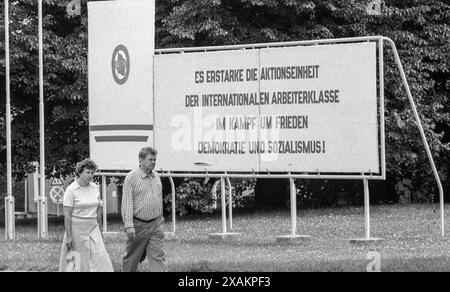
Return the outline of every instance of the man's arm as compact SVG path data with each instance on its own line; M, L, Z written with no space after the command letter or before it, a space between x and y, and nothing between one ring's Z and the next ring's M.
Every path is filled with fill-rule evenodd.
M122 202L122 218L128 235L130 232L134 233L133 214L133 206L132 187L130 178L127 176L125 179L123 187Z

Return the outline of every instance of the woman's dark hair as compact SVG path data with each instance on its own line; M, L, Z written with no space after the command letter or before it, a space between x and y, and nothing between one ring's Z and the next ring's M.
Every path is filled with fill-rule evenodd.
M82 161L77 163L75 170L77 176L81 176L80 175L84 170L85 169L93 170L95 171L97 170L97 166L94 161L93 161L89 159L85 159Z

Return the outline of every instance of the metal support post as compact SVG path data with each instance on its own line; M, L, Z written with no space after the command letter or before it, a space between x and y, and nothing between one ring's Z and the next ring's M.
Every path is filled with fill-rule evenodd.
M233 203L232 190L232 186L229 178L226 178L229 191L228 195L229 200L228 201L228 208L229 220L229 224L230 232L233 228L233 219L232 215Z
M296 192L295 182L293 177L289 177L290 183L290 204L291 218L290 235L278 236L277 239L278 242L293 242L300 241L305 239L309 239L312 237L308 235L298 235L296 234L297 230L297 215L296 194L297 190Z
M224 177L220 177L221 193L221 203L222 215L221 219L222 227L222 233L210 234L209 237L213 239L217 239L224 240L224 239L236 237L242 235L239 233L235 233L227 232L227 228L226 221L227 221L226 216L226 194L225 183L225 179Z

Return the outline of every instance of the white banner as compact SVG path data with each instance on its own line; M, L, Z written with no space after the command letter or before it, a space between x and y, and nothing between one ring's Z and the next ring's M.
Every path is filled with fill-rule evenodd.
M348 173L379 173L376 65L376 43L356 43L350 44L265 49L159 55L155 56L155 145L159 152L157 168L172 171L246 171Z
M145 146L153 146L153 63L154 41L154 18L155 12L154 1L140 0L129 1L121 0L116 1L88 2L88 22L89 51L88 55L89 97L90 147L90 156L99 166L103 170L128 170L134 168L138 165L138 151Z

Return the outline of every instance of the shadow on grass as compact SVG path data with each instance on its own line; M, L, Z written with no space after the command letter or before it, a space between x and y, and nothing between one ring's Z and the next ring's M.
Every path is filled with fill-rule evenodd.
M277 261L275 262L254 262L232 261L215 261L201 260L193 263L173 264L169 265L170 271L177 272L366 272L371 270L369 266L370 260L363 258L359 259L345 260L305 260L299 259L286 262ZM436 257L434 258L415 258L403 259L399 258L381 259L380 272L448 272L450 269L450 259L445 257Z
M37 218L28 218L18 219L18 217L15 221L15 226L18 227L37 227ZM49 216L48 219L48 224L54 226L64 225L64 218L63 216L57 217ZM0 221L0 224L4 223L4 221Z
M259 241L253 241L245 239L238 240L232 239L219 240L215 239L205 238L197 238L193 239L180 239L175 241L180 244L202 245L228 247L268 247L268 248L297 246L296 247L302 246L306 247L311 245L311 240L306 240L293 243L284 242L268 241L263 242Z
M356 260L350 261L301 261L279 262L252 262L230 261L222 261L212 262L203 260L198 262L179 265L174 264L169 266L170 271L177 272L345 272L361 272L365 271L366 262Z

